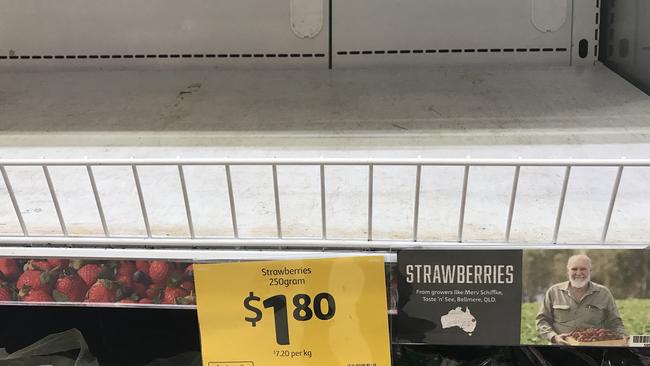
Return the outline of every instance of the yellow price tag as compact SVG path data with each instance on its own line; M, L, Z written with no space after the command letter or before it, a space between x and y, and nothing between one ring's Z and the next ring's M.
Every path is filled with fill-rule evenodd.
M230 263L220 264L199 264L194 267L203 361L204 366L270 366L274 365L371 366L390 366L390 359L386 289L383 256L322 259Z

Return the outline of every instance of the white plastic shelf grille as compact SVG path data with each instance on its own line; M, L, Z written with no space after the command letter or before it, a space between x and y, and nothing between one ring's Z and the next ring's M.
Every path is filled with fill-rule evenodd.
M601 235L593 239L593 244L617 244L607 240L621 180L626 168L650 168L650 159L583 159L579 160L533 159L329 159L71 159L65 160L43 159L21 160L0 160L0 170L8 196L23 235L0 235L0 245L60 245L102 247L121 246L136 247L275 248L279 247L308 248L352 248L395 249L407 247L432 247L453 243L421 240L418 231L422 170L427 168L457 167L463 170L460 190L457 233L455 243L480 244L466 242L464 236L468 186L471 179L471 171L476 168L512 168L512 179L509 187L510 195L502 240L490 243L517 245L510 241L514 213L516 209L521 167L552 167L565 169L560 189L560 196L556 206L552 239L546 245L558 244L558 234L561 229L567 191L573 168L586 167L601 169L617 169L614 181L603 179L598 184L607 185L611 192L605 215L602 219ZM375 167L413 167L416 173L411 183L415 193L413 206L409 208L408 216L412 218L411 239L377 240L373 235L375 231L373 227ZM280 209L282 200L278 182L278 167L307 166L316 167L320 189L320 238L286 238L283 233L283 213ZM329 236L327 205L333 193L327 191L326 171L331 167L354 166L368 171L367 182L363 183L367 190L354 193L367 197L367 238L333 238ZM194 226L196 215L189 200L185 169L191 168L220 167L224 168L233 237L197 236ZM254 166L269 170L272 178L268 182L273 198L276 237L241 237L238 221L238 203L234 193L236 181L232 179L231 169L236 166ZM189 230L189 235L183 237L153 236L148 213L147 194L140 178L140 172L143 167L161 166L175 168L185 212L180 216ZM94 172L99 167L129 167L137 192L137 199L146 235L123 235L110 229L104 210L115 202L101 199ZM66 218L59 202L59 189L51 178L51 171L62 167L74 167L84 169L88 177L87 183L93 194L102 230L98 232L81 235L71 235L68 230ZM45 236L32 234L24 219L15 191L16 187L29 183L24 180L11 179L7 171L19 167L40 168L47 185L51 201L55 209L61 234ZM403 211L394 215L405 215Z

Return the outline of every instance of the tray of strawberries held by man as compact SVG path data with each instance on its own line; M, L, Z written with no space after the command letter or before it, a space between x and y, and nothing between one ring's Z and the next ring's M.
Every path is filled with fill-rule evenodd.
M572 345L579 346L605 346L609 347L614 346L627 346L628 342L626 336L605 328L590 328L586 329L573 331L566 337L566 341Z

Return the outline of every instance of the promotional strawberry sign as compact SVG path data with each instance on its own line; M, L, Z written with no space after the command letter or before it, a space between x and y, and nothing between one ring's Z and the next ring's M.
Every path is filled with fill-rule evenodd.
M397 292L392 291L394 342L410 344L490 345L546 345L569 346L617 346L650 347L650 249L571 249L475 250L405 250L398 252L398 274L393 276Z

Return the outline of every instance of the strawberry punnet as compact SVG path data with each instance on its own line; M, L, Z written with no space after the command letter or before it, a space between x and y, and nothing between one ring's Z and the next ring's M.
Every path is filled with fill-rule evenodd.
M149 275L151 279L154 284L162 285L166 284L169 275L172 268L170 263L165 261L151 261L149 268Z
M6 258L0 258L0 272L4 277L6 279L12 279L18 277L19 273L18 265L14 259Z
M93 303L114 303L116 300L116 289L112 282L105 280L99 280L93 285L92 285L88 291L86 301Z
M85 282L87 286L91 286L98 280L99 276L102 271L102 267L97 264L87 264L78 269L77 273L81 279Z
M617 340L625 338L625 336L616 332L615 331L603 328L587 328L589 329L575 330L568 335L573 338L579 342L593 342L604 341Z

